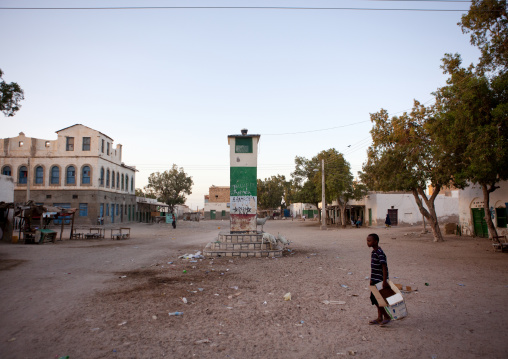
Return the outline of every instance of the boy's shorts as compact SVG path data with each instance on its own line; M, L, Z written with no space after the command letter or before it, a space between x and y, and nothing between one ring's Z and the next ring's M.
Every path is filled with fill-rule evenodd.
M373 305L379 306L377 300L372 292L371 293L370 297L372 304Z

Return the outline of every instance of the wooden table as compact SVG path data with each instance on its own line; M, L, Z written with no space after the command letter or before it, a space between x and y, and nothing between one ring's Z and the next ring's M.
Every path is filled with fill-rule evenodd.
M130 232L131 228L127 227L120 227L122 228L114 229L112 227L111 232L111 239L125 239L130 238Z
M89 228L89 233L85 233L84 236L84 238L104 238L105 236L105 229L99 227Z

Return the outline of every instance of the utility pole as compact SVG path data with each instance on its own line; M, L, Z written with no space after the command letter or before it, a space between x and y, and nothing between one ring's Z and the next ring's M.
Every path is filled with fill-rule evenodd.
M27 203L30 199L30 182L31 178L30 173L31 172L30 170L31 166L30 161L30 157L28 157L27 174L27 188L26 197L26 201Z
M325 189L325 176L324 159L322 159L322 219L321 230L325 230L327 229L326 220L326 208Z

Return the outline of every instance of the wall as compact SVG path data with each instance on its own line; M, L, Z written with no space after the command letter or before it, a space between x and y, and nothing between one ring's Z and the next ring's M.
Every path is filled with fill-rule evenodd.
M362 201L350 201L349 205L364 205L365 209L363 222L368 224L368 214L369 208L372 209L372 226L383 226L389 209L398 209L398 225L423 225L423 218L416 203L414 196L410 193L403 193L399 192L393 193L382 193L370 192ZM436 214L440 224L449 223L458 223L459 201L457 191L452 191L452 196L438 195L435 201ZM427 208L425 203L423 207Z
M230 213L229 208L226 203L205 203L204 212L204 216L206 220L210 220L211 218L210 213L211 209L216 211L216 215L215 219L220 220L226 219L229 220L230 218ZM225 216L222 216L222 211L225 211Z
M459 192L459 218L461 229L463 235L474 235L474 227L471 208L479 208L483 207L483 193L481 187L478 185L472 185ZM504 181L497 184L501 187L490 194L490 199L489 201L491 209L498 208L506 208L506 203L508 203L508 181ZM499 235L508 235L508 231L507 228L496 228ZM497 220L495 212L493 210L493 220L495 227L497 224Z
M4 201L2 202L10 203L14 202L14 180L12 176L0 175L0 202Z
M209 202L212 203L229 203L230 201L230 187L228 186L213 186L209 188Z

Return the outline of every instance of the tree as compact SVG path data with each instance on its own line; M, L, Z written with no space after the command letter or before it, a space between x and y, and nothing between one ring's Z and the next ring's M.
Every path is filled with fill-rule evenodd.
M7 83L2 79L3 73L1 69L0 70L0 111L2 111L6 117L12 117L20 108L19 102L24 99L24 93L20 86L16 82Z
M294 198L295 202L307 203L311 203L318 207L318 205L321 200L321 187L316 186L318 173L313 170L317 168L317 164L303 157L297 156L295 158L295 171L291 173L292 178L295 190Z
M467 68L461 67L461 59L459 54L452 55L447 54L443 60L442 68L449 77L447 84L436 92L436 115L431 122L433 137L434 141L458 162L462 164L461 171L456 174L453 181L468 181L481 186L483 192L485 217L490 237L496 236L497 232L490 216L490 194L500 187L496 185L499 181L508 179L508 104L507 97L508 85L503 88L498 87L499 76L495 76L490 79L481 72L475 72L475 68L471 65Z
M148 184L144 189L148 191L153 191L159 201L168 204L170 212L174 214L174 206L180 204L184 204L186 200L185 194L186 195L192 194L191 190L193 183L192 177L186 175L182 167L178 169L177 164L173 164L171 169L162 173L158 172L151 174L148 179Z
M433 113L433 109L425 107L415 100L411 113L405 113L401 116L395 116L390 119L387 111L382 109L379 113L371 114L371 120L374 124L371 132L373 143L368 150L368 159L364 165L361 177L368 187L374 190L389 191L408 191L412 193L421 214L430 222L435 242L443 241L434 205L435 199L442 187L450 184L458 170L460 164L451 157L431 139L427 124ZM425 192L428 184L432 185L435 189L430 198ZM457 178L455 183L459 187L463 187L464 183ZM424 201L426 208L422 205Z
M346 208L349 201L353 199L359 200L367 194L367 187L360 182L354 181L354 177L351 172L350 164L345 160L344 156L335 149L330 149L325 151L320 152L313 160L319 163L324 159L325 167L325 187L326 201L329 202L336 200L340 210L340 218L342 227L346 228ZM318 177L322 179L322 166L319 166Z
M342 227L346 227L345 214L347 203L352 199L361 199L366 193L366 187L359 183L355 183L351 173L350 164L346 161L341 153L334 149L330 149L321 152L310 160L300 157L295 157L295 170L292 174L295 184L299 186L299 190L295 198L301 202L308 203L312 203L317 206L322 200L322 168L321 161L325 160L325 192L327 204L336 199L340 210Z
M286 188L286 181L285 176L281 175L273 176L264 180L257 179L257 191L258 195L257 197L258 205L260 209L276 209L282 206L285 192Z
M143 189L137 188L135 190L135 195L136 197L140 197L151 198L156 199L156 195L152 192L143 191Z
M507 4L506 0L473 0L469 12L461 17L461 21L457 24L461 26L463 33L471 33L471 44L479 48L481 52L481 56L479 66L479 70L493 71L502 74L507 72L508 68L508 27Z

